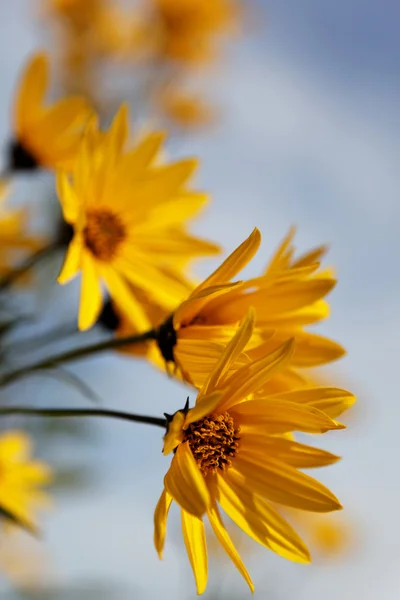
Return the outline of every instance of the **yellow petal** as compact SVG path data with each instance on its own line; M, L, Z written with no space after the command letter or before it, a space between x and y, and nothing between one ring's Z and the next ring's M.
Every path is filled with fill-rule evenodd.
M255 454L261 457L268 455L296 468L310 468L326 466L337 462L340 458L332 453L310 446L280 437L266 435L262 433L260 427L260 434L241 433L240 448L240 457L251 456Z
M196 289L196 293L208 287L227 282L237 275L251 260L259 248L261 240L261 235L258 229L256 227L251 234L235 251L231 253L225 261Z
M236 524L240 528L254 540L285 558L296 562L305 563L310 562L310 555L306 546L297 534L281 515L267 502L252 492L248 487L239 486L224 476L217 476L217 495L218 501L223 509Z
M169 470L164 479L165 488L175 501L186 511L194 516L201 518L207 511L211 501L209 492L204 479L191 452L188 442L184 442L178 447Z
M181 303L174 314L174 327L177 329L182 326L190 324L193 320L209 302L215 298L227 293L241 285L241 282L236 282L232 283L224 283L205 288L203 288L189 297L189 299Z
M24 432L16 430L10 430L3 433L0 438L0 460L6 462L20 461L28 458L31 451L31 443L29 437Z
M356 397L348 391L342 389L331 387L312 387L299 390L285 392L281 392L270 397L271 400L285 400L294 403L311 406L318 409L326 414L333 419L337 418L341 414L356 402Z
M92 257L87 253L83 253L82 258L82 273L81 290L78 323L79 330L85 330L91 327L97 320L102 308L102 295L95 263Z
M179 411L175 413L172 419L168 424L168 428L167 432L164 437L164 441L163 454L167 455L171 452L178 446L182 443L184 437L184 433L183 428L185 421L185 415L183 411Z
M307 252L302 255L292 263L291 268L296 268L301 267L319 262L328 251L328 245L321 245Z
M48 65L47 56L43 53L38 53L33 56L27 65L22 75L18 90L16 96L15 125L18 135L24 133L24 129L35 119L40 110L46 90L48 82Z
M86 101L83 97L66 97L52 105L46 112L40 121L40 127L45 133L62 135L67 130L79 125L83 125L85 121L90 115L90 110Z
M305 406L279 398L278 400L275 396L264 399L252 400L235 405L230 410L231 415L240 423L241 430L245 432L259 433L261 426L266 434L280 434L292 431L300 431L310 433L324 433L331 430L339 430L345 428L344 425L340 424L321 411L311 406Z
M243 320L235 335L227 345L225 350L212 372L208 381L200 393L201 395L206 394L217 386L219 381L229 369L231 365L239 354L243 351L251 337L253 332L255 314L251 308L247 315Z
M83 252L83 248L82 239L80 234L75 234L74 238L72 239L66 252L66 255L62 269L57 279L58 283L65 284L77 275L81 268L82 262Z
M293 252L292 243L295 233L295 227L291 227L288 233L278 248L270 262L265 272L266 275L269 275L278 271L283 270L288 268L290 264L290 258Z
M208 576L208 562L206 541L203 521L199 518L193 516L183 510L181 511L182 523L182 528L183 536L186 548L195 578L197 591L198 594L202 594L206 588Z
M226 552L249 586L252 593L254 593L254 586L249 574L241 559L241 558L234 545L225 527L218 509L217 505L213 503L208 513L209 520L215 534Z
M229 469L229 480L235 481L239 485L246 486L255 493L271 501L303 510L314 512L329 512L341 509L341 504L331 491L315 479L280 461L273 459L269 456L260 457L254 454L243 459L240 455L235 458L234 468Z
M165 489L164 489L157 504L155 511L154 518L154 541L155 547L160 559L162 559L164 544L166 535L167 519L170 506L172 502L172 498Z
M62 210L65 221L71 224L76 222L78 218L79 201L74 190L69 182L68 175L64 172L58 170L56 178L56 187Z
M189 411L185 419L184 426L185 430L192 423L201 419L217 410L222 396L221 392L217 390L209 394L202 396L200 400L197 400L195 407L190 410Z
M151 324L143 306L136 298L131 288L113 268L101 264L100 269L101 274L105 281L108 290L112 298L128 317L130 322L134 325L138 332L143 332L151 328Z
M282 369L285 364L289 361L293 350L293 340L289 340L273 352L264 357L241 368L228 380L224 386L224 393L225 401L221 410L227 410L231 407L259 389L265 384L276 371Z

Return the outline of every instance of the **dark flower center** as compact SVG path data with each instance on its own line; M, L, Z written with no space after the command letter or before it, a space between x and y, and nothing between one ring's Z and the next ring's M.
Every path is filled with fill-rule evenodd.
M87 222L84 231L84 239L86 247L91 251L94 256L100 260L109 261L113 259L119 246L126 239L126 231L118 216L106 209L99 209L97 210L89 211L87 215Z
M240 436L239 438L240 428L236 427L233 419L228 412L217 415L211 414L204 418L189 425L185 433L184 441L188 441L190 448L202 474L205 476L210 472L215 473L219 470L223 471L230 467L232 463L232 459L236 456L239 448Z

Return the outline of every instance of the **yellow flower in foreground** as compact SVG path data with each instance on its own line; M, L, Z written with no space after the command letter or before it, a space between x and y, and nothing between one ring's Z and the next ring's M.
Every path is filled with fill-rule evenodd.
M292 355L292 341L288 342L272 353L229 374L232 364L247 345L253 331L253 315L250 311L202 388L192 409L185 408L168 418L169 424L164 440L164 454L174 452L170 468L164 479L164 489L155 511L155 545L160 557L163 550L168 512L173 499L181 509L183 536L196 580L198 593L204 592L207 581L207 554L203 518L206 514L218 539L251 588L253 584L224 526L218 504L235 523L256 541L286 558L299 562L310 562L310 556L306 546L270 502L318 513L330 512L341 508L339 501L328 489L313 478L303 473L298 469L326 466L337 461L338 457L328 452L284 438L282 434L298 431L310 433L322 433L344 427L313 406L318 396L318 389L310 390L310 404L297 403L295 392L289 400L273 396L253 399L255 392L262 388L271 375L285 366Z
M75 232L58 282L64 283L82 270L81 298L78 323L81 330L93 325L100 313L103 302L101 284L104 283L111 297L130 317L133 325L142 331L149 327L149 321L139 297L133 293L130 284L142 290L148 298L169 311L174 310L187 292L187 287L182 281L183 271L189 260L205 255L213 255L219 251L219 247L188 234L185 229L187 220L195 216L208 200L207 195L190 191L187 184L197 165L196 160L185 160L167 165L155 165L154 161L165 136L160 133L150 133L132 149L124 150L128 132L128 110L123 106L115 118L109 131L100 135L94 122L87 132L71 178L64 172L58 172L57 186L65 220L73 226Z
M38 167L49 168L61 167L67 169L71 168L79 145L83 127L89 116L90 110L85 100L80 97L66 97L47 107L44 102L44 98L48 85L49 69L48 60L45 54L36 54L28 63L22 76L16 96L14 115L14 131L15 139L11 148L10 170L32 170Z
M0 512L18 524L31 530L35 528L35 511L48 505L48 496L39 488L50 483L51 475L50 469L43 463L31 460L31 445L28 436L20 431L9 431L0 435Z
M243 281L231 282L250 261L258 249L261 239L260 231L256 230L204 281L194 291L175 311L172 318L162 326L159 341L160 350L165 360L174 362L186 378L197 387L201 386L210 369L218 358L224 346L236 331L237 325L251 307L255 308L255 328L246 351L247 358L252 359L260 357L280 346L286 340L294 337L294 355L288 368L270 379L268 392L289 390L302 385L308 385L308 378L302 375L302 369L323 365L341 357L344 353L342 346L326 337L305 331L304 326L317 322L328 315L329 307L324 298L337 282L330 272L319 271L319 259L323 252L321 247L296 260L280 261L291 241L288 237L271 262L265 273L258 277Z

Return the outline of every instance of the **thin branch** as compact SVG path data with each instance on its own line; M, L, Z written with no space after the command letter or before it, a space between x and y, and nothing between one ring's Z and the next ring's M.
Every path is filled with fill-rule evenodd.
M66 418L85 417L103 417L129 421L157 426L162 428L166 428L167 420L163 418L128 413L121 411L102 409L67 409L59 408L55 409L35 408L20 406L14 406L6 407L2 406L0 409L0 416L20 415L42 417Z

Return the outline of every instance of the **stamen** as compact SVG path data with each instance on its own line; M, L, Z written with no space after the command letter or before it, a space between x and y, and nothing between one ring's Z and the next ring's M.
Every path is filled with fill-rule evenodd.
M218 470L223 471L230 467L232 463L232 459L236 456L239 448L240 436L239 438L240 428L236 427L233 419L227 411L225 413L217 415L212 414L204 418L189 425L185 433L185 437L184 441L188 441L193 455L198 465L201 472L205 476L210 472L215 474Z
M84 238L86 247L90 250L95 257L104 261L109 261L113 259L117 250L119 245L123 242L126 236L125 229L118 216L112 212L106 209L99 209L88 212L87 217L87 223L84 232Z

